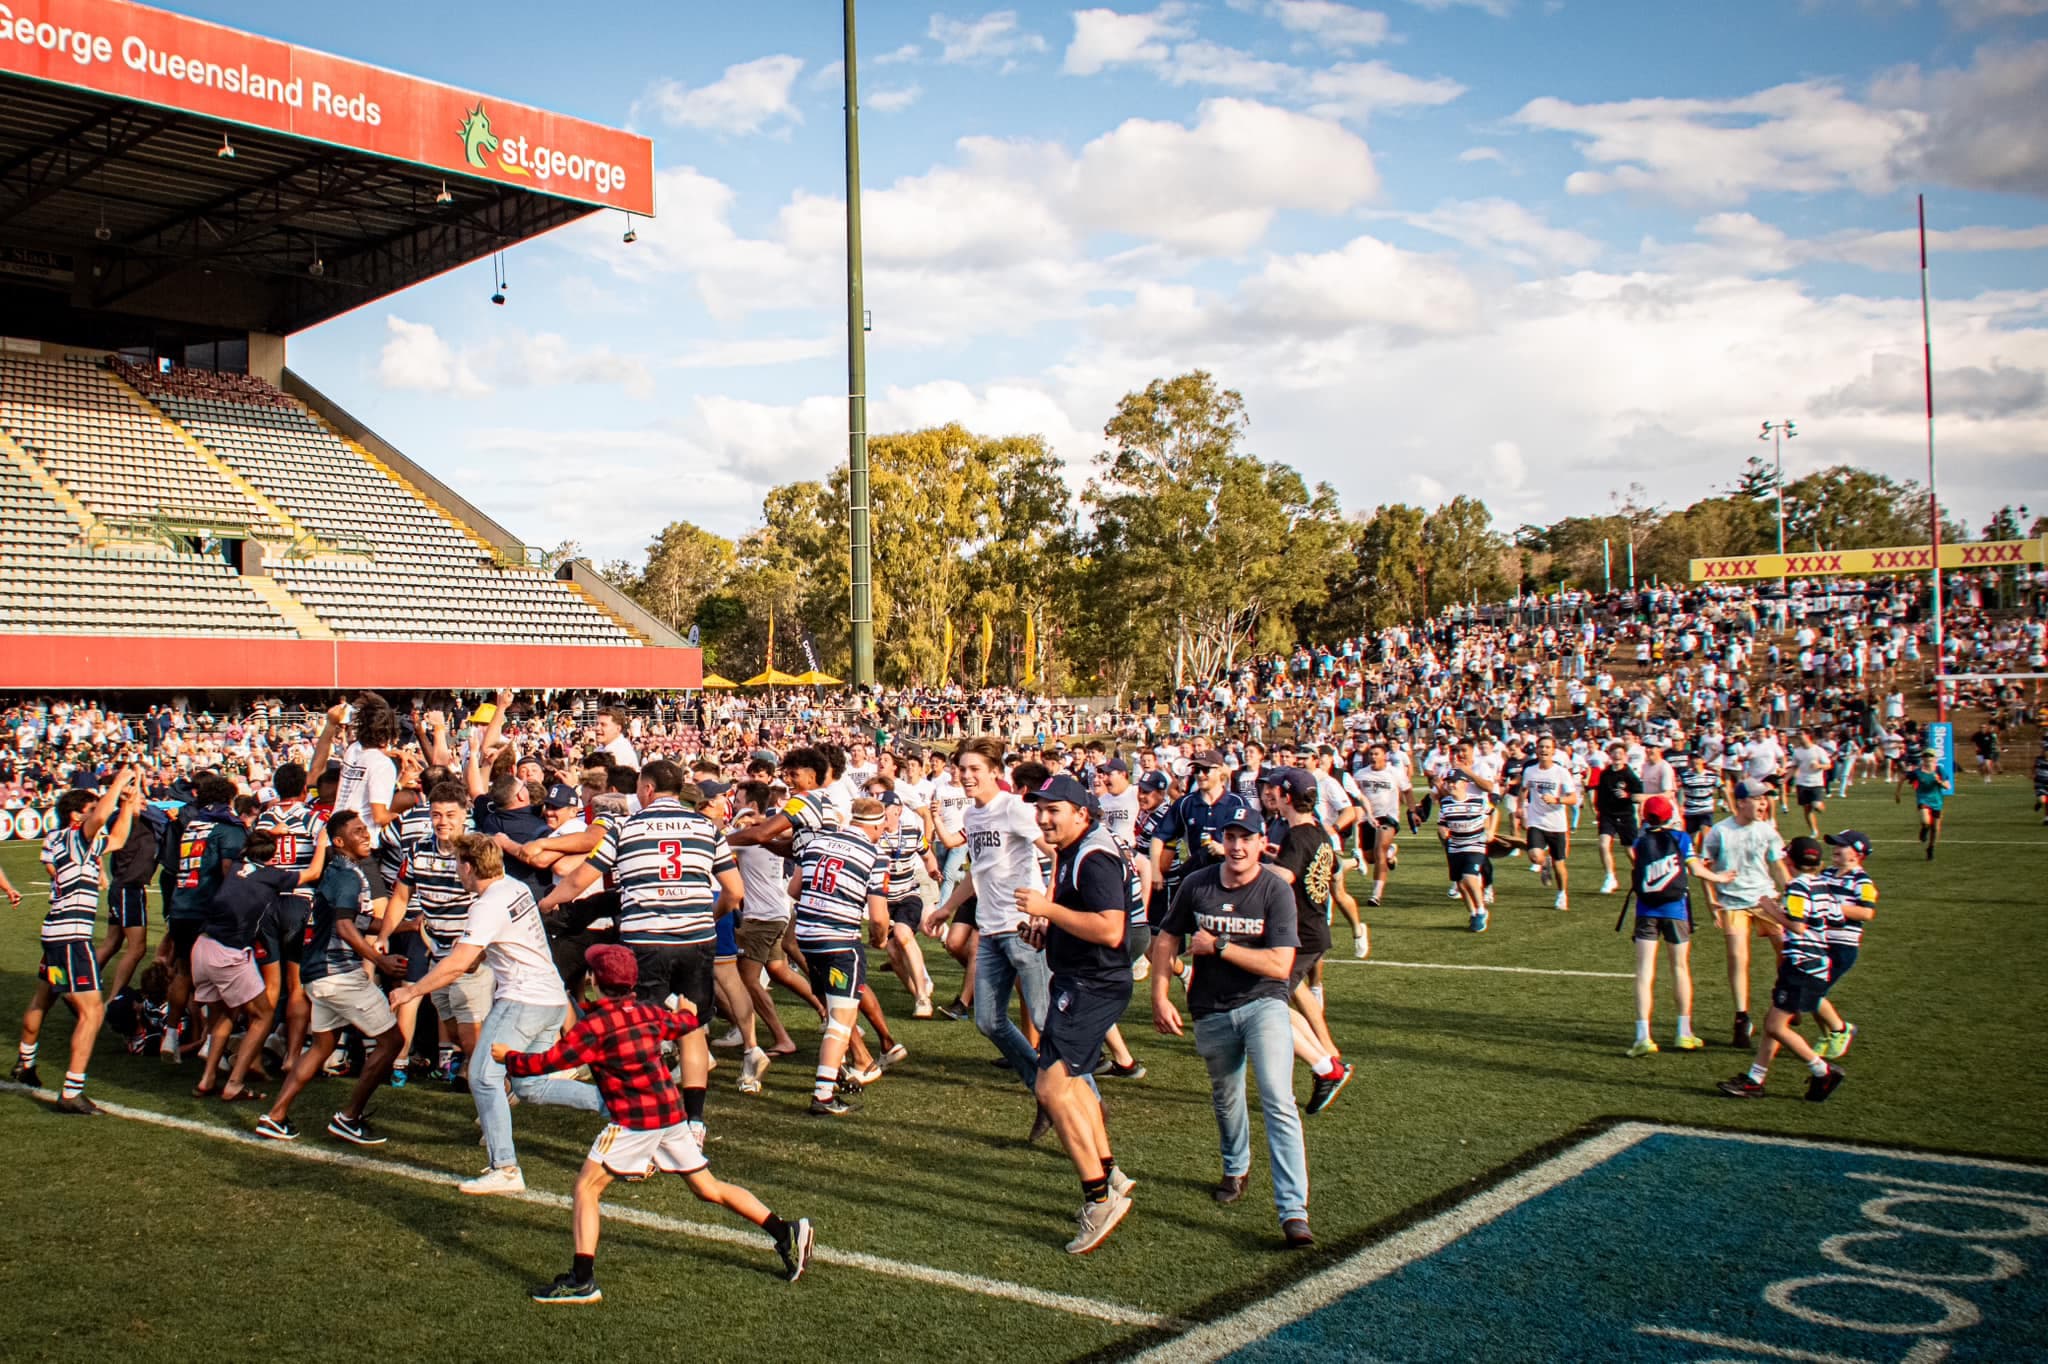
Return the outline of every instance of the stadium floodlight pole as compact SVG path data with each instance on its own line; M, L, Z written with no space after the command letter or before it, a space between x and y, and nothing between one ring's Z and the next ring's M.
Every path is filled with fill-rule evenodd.
M1941 525L1935 475L1935 435L1931 353L1931 313L1924 198L1923 194L1916 196L1920 255L1920 281L1923 316L1923 357L1926 415L1926 434L1931 557L1933 646L1938 720L1946 722L1948 716L1947 688L1944 684L1943 589L1941 567Z
M1758 439L1771 439L1774 445L1774 490L1776 495L1777 553L1782 559L1786 551L1786 529L1782 456L1782 439L1795 438L1798 434L1794 421L1787 419L1777 422L1763 421ZM1781 587L1786 579L1781 573Z
M844 0L844 60L846 195L848 377L849 427L848 443L850 516L852 681L860 687L871 687L875 681L872 611L871 556L865 391L866 385L865 329L866 321L863 299L855 13L855 0Z

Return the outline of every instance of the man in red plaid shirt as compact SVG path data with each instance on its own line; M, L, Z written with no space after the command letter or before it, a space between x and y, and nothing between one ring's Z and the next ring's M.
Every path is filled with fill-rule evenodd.
M679 1090L662 1057L662 1045L696 1028L697 1020L687 1012L674 1012L635 1000L638 970L634 952L622 946L599 944L586 952L591 977L605 997L546 1052L520 1052L495 1043L491 1052L511 1076L536 1076L588 1064L611 1121L591 1147L575 1185L572 1212L573 1258L571 1271L530 1293L534 1301L552 1304L589 1304L603 1300L594 1278L594 1259L599 1238L601 1196L615 1177L639 1181L657 1169L682 1176L696 1198L728 1208L773 1236L789 1282L799 1278L811 1259L814 1237L808 1219L785 1222L745 1188L715 1180L687 1127Z

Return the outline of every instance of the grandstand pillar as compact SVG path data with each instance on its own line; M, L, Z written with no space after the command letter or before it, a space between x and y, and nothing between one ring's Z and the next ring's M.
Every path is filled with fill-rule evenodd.
M849 473L851 588L852 681L859 687L871 687L875 682L871 596L871 557L865 390L865 311L863 301L855 15L855 0L844 0L844 55L847 269L848 273Z
M282 335L251 331L247 339L248 373L278 388L283 388L283 375L286 364L286 338Z

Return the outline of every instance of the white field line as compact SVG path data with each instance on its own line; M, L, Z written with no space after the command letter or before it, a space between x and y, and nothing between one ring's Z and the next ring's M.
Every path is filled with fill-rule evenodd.
M1267 1300L1173 1338L1138 1356L1139 1364L1205 1364L1258 1341L1347 1294L1449 1246L1463 1236L1549 1190L1579 1176L1652 1135L1663 1134L1760 1145L1832 1151L1864 1157L2028 1174L2048 1178L2048 1168L1993 1159L1893 1150L1832 1142L1634 1122L1620 1124L1572 1147L1545 1162L1420 1223L1407 1228ZM1719 1345L1718 1338L1643 1327L1650 1333L1678 1337L1700 1344ZM1787 1351L1783 1358L1819 1361L1830 1357ZM1901 1183L1873 1173L1872 1182Z
M931 1267L820 1244L815 1249L815 1260L885 1276L1038 1307L1120 1326L1158 1328L1176 1325L1174 1318L1115 1303L1048 1291L1017 1283ZM300 1144L267 1141L250 1133L96 1099L99 1107L108 1115L293 1158L419 1182L450 1190L458 1177L448 1172ZM759 1231L695 1222L607 1202L601 1206L605 1219L704 1240L764 1250L769 1246ZM538 1206L568 1211L572 1203L568 1196L530 1190L499 1196ZM48 1092L0 1080L0 1088L48 1098Z
M1394 961L1374 958L1360 959L1325 954L1324 964L1413 969L1473 971L1570 977L1586 977L1608 979L1633 979L1632 973L1624 973L1570 969L1534 968L1506 965Z

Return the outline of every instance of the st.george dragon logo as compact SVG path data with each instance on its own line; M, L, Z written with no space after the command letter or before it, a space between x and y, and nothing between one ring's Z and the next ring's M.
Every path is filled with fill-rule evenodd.
M472 168L537 182L541 187L572 196L588 188L606 196L624 190L627 174L624 167L611 161L535 144L527 136L497 133L484 102L480 99L465 115L455 130L461 141L465 163Z

